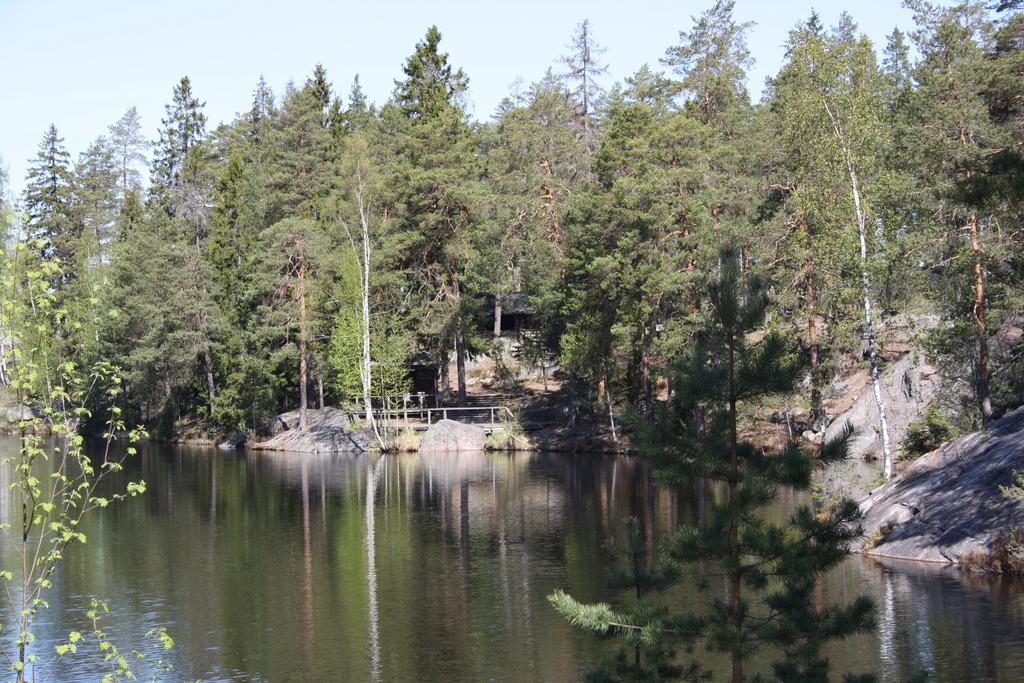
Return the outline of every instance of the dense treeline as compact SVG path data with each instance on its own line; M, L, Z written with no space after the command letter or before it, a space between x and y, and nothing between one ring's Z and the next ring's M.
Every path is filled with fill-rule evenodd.
M828 29L813 15L789 32L785 62L760 103L751 103L745 81L751 58L731 1L720 0L688 26L658 62L607 90L601 88L604 65L589 22L581 23L564 60L535 83L510 95L487 123L470 121L463 104L469 77L447 60L437 28L430 28L404 65L391 99L379 108L367 102L358 82L342 97L322 67L276 96L261 79L249 108L232 121L212 127L187 77L175 85L155 142L149 144L137 111L129 110L73 162L55 125L46 131L18 202L7 201L3 213L5 295L29 302L0 321L0 381L21 353L42 354L52 363L114 359L123 366L134 418L169 430L180 417L200 418L216 431L263 430L276 412L355 396L404 391L407 361L415 355L438 363L442 391L454 383L452 400L465 400L465 360L485 344L476 319L482 294L529 296L540 342L564 371L569 418L631 405L652 422L671 364L691 343L704 315L699 286L718 271L721 245L733 247L741 274L773 282L771 327L800 338L810 369L807 392L814 421L823 420L822 395L844 360L863 349L875 368L874 322L893 313L929 310L942 318L929 340L947 372L970 388L971 414L985 421L1022 399L1019 350L991 352L991 341L1024 304L1024 151L1024 17L1013 0L992 8L974 1L943 8L912 0L917 26L909 36L896 30L879 52L847 17ZM46 328L33 323L26 271L42 272L66 316Z

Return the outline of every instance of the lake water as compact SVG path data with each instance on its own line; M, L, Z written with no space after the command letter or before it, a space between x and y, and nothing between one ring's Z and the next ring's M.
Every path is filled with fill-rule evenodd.
M607 538L622 537L624 520L636 515L651 543L681 522L698 522L715 491L698 483L677 492L655 486L647 469L631 458L557 454L406 456L387 457L219 452L215 450L151 445L144 447L127 474L145 479L150 490L142 497L95 513L85 525L89 543L69 550L37 629L42 653L71 628L82 628L90 596L109 601L108 634L125 649L139 646L147 629L163 625L176 641L169 680L278 681L573 681L598 664L610 646L567 625L546 602L546 595L561 586L583 600L619 600L606 587L609 565ZM829 652L835 671L877 671L883 680L902 681L915 670L929 668L937 681L1024 681L1024 586L1018 580L964 575L949 569L909 563L883 563L854 556L822 583L821 600L847 600L866 592L878 603L878 632L837 644ZM58 667L49 681L95 681L102 666L94 652L83 652ZM0 472L0 510L11 523L10 470ZM693 588L683 585L664 598L680 602L693 599ZM6 537L0 560L10 562L10 541ZM0 449L16 449L16 440L0 440ZM781 500L776 515L795 501Z

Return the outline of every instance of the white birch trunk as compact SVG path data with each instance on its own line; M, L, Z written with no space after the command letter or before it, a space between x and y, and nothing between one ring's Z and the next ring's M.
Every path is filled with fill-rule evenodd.
M362 254L360 255L351 233L348 235L356 258L360 263L361 307L362 329L362 358L360 375L367 423L371 428L382 451L387 451L386 445L381 435L378 423L373 413L372 402L372 367L371 344L370 311L369 297L370 293L370 277L371 247L369 218L364 195L365 186L360 172L357 166L356 173L355 196L359 213L362 235Z
M870 303L870 283L867 263L866 218L862 204L857 175L853 164L851 152L841 124L828 105L827 101L823 98L824 107L830 118L844 157L854 202L855 216L858 228L860 247L862 296L866 337L870 362L872 386L878 412L882 442L884 475L886 480L891 479L894 473L894 464L883 395L880 383L878 366L877 347Z

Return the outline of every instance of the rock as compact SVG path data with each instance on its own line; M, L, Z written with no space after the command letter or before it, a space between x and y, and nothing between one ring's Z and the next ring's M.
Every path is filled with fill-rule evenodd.
M33 419L33 411L28 406L18 405L7 408L5 417L7 422L13 425L21 421Z
M247 440L247 435L242 432L236 432L228 437L218 445L218 448L222 450L234 450L243 447Z
M419 444L419 453L434 453L480 451L484 450L486 437L484 429L479 426L461 423L450 420L442 420L432 425L424 434Z
M983 555L989 552L998 539L1014 528L1024 528L1024 501L1005 496L999 488L1011 482L1014 470L1024 470L1024 407L993 423L987 431L965 435L916 460L899 476L871 493L860 505L864 515L865 540L855 545L854 549L871 555L948 563L960 562L972 554Z
M820 443L821 439L821 435L809 430L805 430L801 435L803 439L811 443Z
M925 362L921 353L906 355L884 369L880 377L882 392L888 421L890 440L894 450L900 446L907 434L909 425L921 417L941 386L941 378L934 368ZM837 416L826 429L825 440L835 437L849 420L856 431L850 441L850 456L861 458L870 453L879 456L882 452L877 406L870 380L849 409Z
M251 445L254 450L272 450L314 453L351 452L363 452L369 450L376 441L371 429L356 428L347 412L334 408L325 408L318 410L307 410L307 429L298 429L298 410L278 415L277 421L286 429L264 442Z

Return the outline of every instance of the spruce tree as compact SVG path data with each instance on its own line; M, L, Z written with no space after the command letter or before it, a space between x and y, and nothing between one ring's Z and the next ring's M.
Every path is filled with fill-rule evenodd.
M205 103L198 100L193 94L190 79L186 75L175 85L171 103L165 106L166 114L156 143L150 177L151 184L150 193L151 199L173 214L174 209L171 191L179 186L186 159L192 149L205 138L206 117L203 111Z
M245 137L255 149L259 149L265 146L269 141L272 120L276 114L274 95L262 74L253 93L253 99L249 110L244 118L243 125Z
M443 372L441 393L445 395L449 348L455 348L459 405L466 405L465 365L470 339L468 290L475 255L473 238L484 202L476 151L477 141L460 104L468 82L461 69L452 69L447 54L439 51L441 33L432 26L403 67L406 78L395 83L394 106L385 112L384 129L391 133L394 148L392 185L398 190L394 198L402 207L401 228L407 241L407 267L426 288L419 302L424 326Z
M26 215L25 226L27 235L33 242L35 250L40 259L55 261L63 271L62 275L55 277L54 284L70 279L74 272L80 234L79 224L75 221L73 213L73 181L69 155L55 125L51 124L41 141L38 153L27 170L23 200L23 208Z
M76 218L82 226L82 259L94 266L106 264L109 258L108 247L113 238L118 210L119 179L123 176L116 157L117 152L108 139L101 137L94 141L81 156L75 170L74 197Z
M374 108L370 105L362 88L358 74L355 74L348 97L348 107L339 115L339 133L350 135L358 131L366 131L372 122L375 114Z
M596 140L594 116L601 96L604 90L597 80L607 72L608 66L599 60L606 50L595 41L592 26L589 19L585 19L577 25L568 47L571 51L560 59L566 70L562 76L572 100L577 108L577 122L588 150L592 150Z
M441 33L436 26L431 26L422 41L416 44L414 53L406 61L403 67L404 79L395 81L395 100L403 113L410 119L427 119L438 116L461 104L461 100L468 86L468 79L461 69L454 69L448 61L448 54L440 52Z
M319 106L321 114L321 126L327 128L330 122L329 115L330 109L332 102L332 85L327 78L326 70L321 63L316 63L312 76L306 81L306 86Z
M274 118L266 166L268 223L291 217L305 217L315 221L321 219L325 204L335 184L331 135L322 125L323 109L311 82L298 89L290 86L285 93L278 116Z
M726 248L721 255L718 276L706 286L705 320L690 355L677 364L672 399L654 427L641 428L641 452L665 483L680 484L697 477L720 484L724 496L710 506L705 526L682 526L663 542L663 560L669 564L693 566L702 587L712 579L725 578L725 595L709 594L705 604L660 610L647 603L629 611L614 611L606 604L584 605L560 590L549 598L562 615L583 630L627 637L650 657L640 663L664 679L696 675L695 662L673 670L675 648L688 648L700 641L709 651L726 653L731 663L729 679L736 683L752 679L745 665L756 651L773 650L772 678L762 674L756 680L827 682L828 662L820 651L825 642L868 630L872 626L870 601L862 597L845 606L821 606L813 595L821 576L838 565L848 553L848 545L861 533L859 508L849 500L823 510L799 505L782 524L768 521L763 513L783 489L808 492L815 468L845 458L847 433L810 454L793 441L774 451L741 438L741 410L772 395L792 390L802 369L790 345L778 334L757 335L769 305L764 285L757 277L742 277L737 252Z

